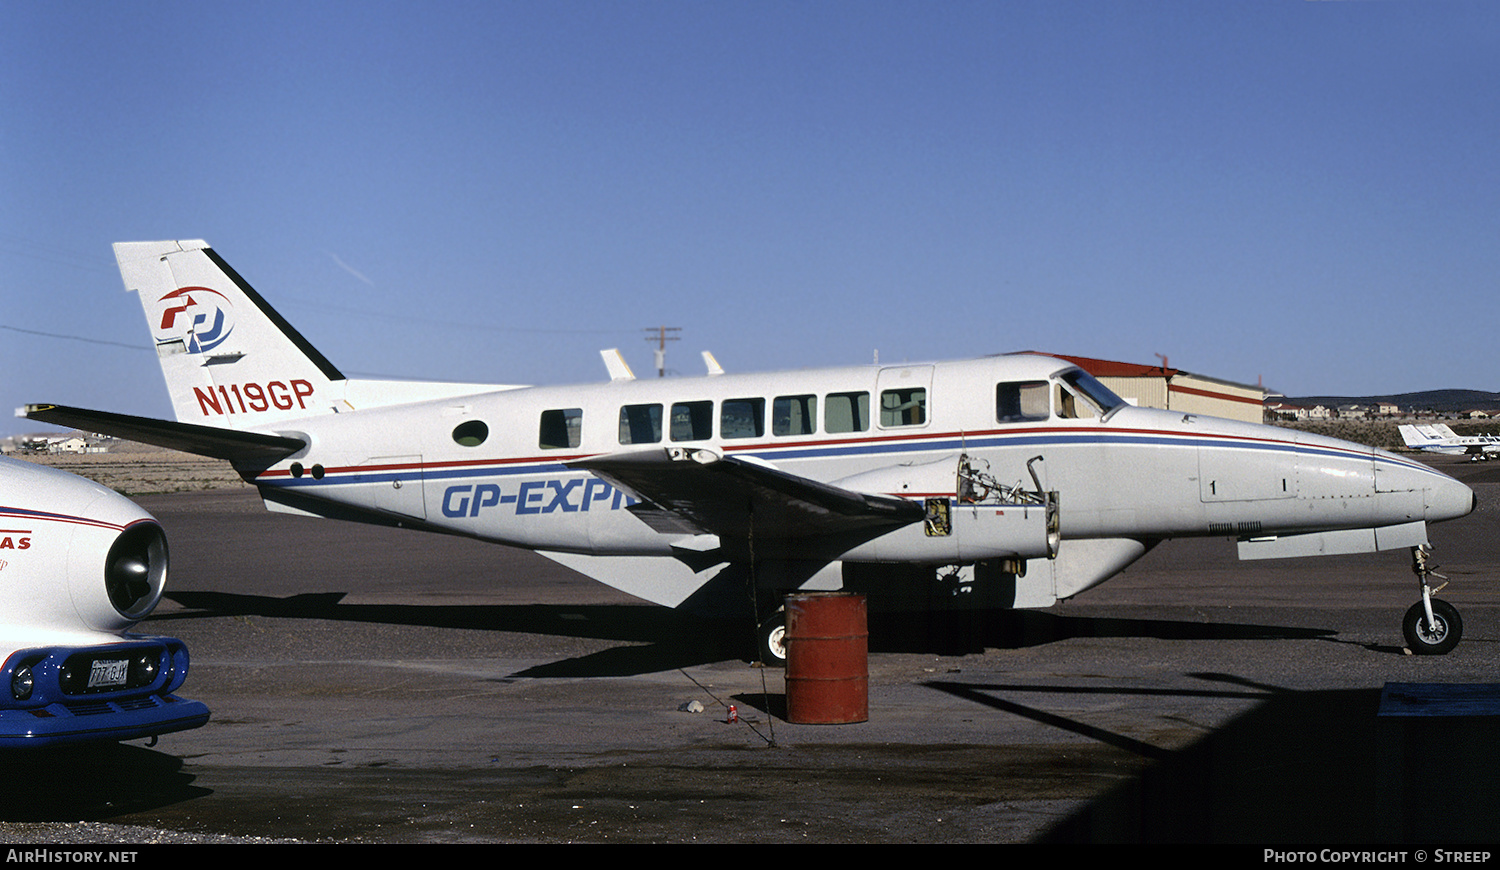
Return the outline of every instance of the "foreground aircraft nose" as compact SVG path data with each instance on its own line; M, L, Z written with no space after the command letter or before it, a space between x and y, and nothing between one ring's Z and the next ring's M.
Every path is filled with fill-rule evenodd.
M1463 517L1472 512L1477 507L1477 496L1471 488L1459 481L1443 474L1441 478L1430 484L1428 490L1427 518L1429 522L1435 522Z
M1421 461L1379 449L1308 433L1297 433L1297 445L1303 452L1298 460L1296 493L1309 511L1327 519L1349 518L1350 497L1374 492L1370 513L1362 518L1376 528L1420 521L1431 523L1460 518L1472 512L1476 506L1476 495L1469 486Z
M1399 497L1390 506L1395 507L1402 492L1421 493L1425 520L1430 523L1460 518L1472 512L1477 505L1477 497L1474 491L1464 483L1421 462L1378 450L1375 456L1377 501L1383 501L1382 496L1391 495Z

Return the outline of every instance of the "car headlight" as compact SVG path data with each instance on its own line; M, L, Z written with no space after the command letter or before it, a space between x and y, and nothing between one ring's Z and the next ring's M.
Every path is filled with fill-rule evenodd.
M14 698L19 701L24 701L29 699L34 688L34 677L30 666L21 666L14 671L11 682L11 692Z
M154 683L160 671L160 662L159 653L152 651L139 653L135 658L133 664L130 685L135 686L142 686Z

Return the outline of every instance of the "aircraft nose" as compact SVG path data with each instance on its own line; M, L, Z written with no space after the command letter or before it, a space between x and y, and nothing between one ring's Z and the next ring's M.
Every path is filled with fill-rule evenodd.
M1446 475L1441 475L1439 478L1429 483L1426 492L1426 512L1428 522L1435 522L1463 517L1472 512L1477 507L1477 496L1471 488L1459 481Z

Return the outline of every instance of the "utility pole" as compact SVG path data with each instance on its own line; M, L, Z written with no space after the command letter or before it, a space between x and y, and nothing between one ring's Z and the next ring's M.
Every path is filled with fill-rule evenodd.
M678 335L668 335L668 333L679 333L682 329L675 327L658 326L646 328L646 340L655 342L657 346L655 353L655 360L659 378L665 376L665 350L666 342L680 340Z

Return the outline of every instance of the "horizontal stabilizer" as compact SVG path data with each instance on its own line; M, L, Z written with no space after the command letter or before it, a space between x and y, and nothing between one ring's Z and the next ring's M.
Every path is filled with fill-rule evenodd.
M302 440L277 435L240 431L48 404L32 404L20 409L17 414L26 418L220 459L229 460L237 465L270 464L307 446Z

